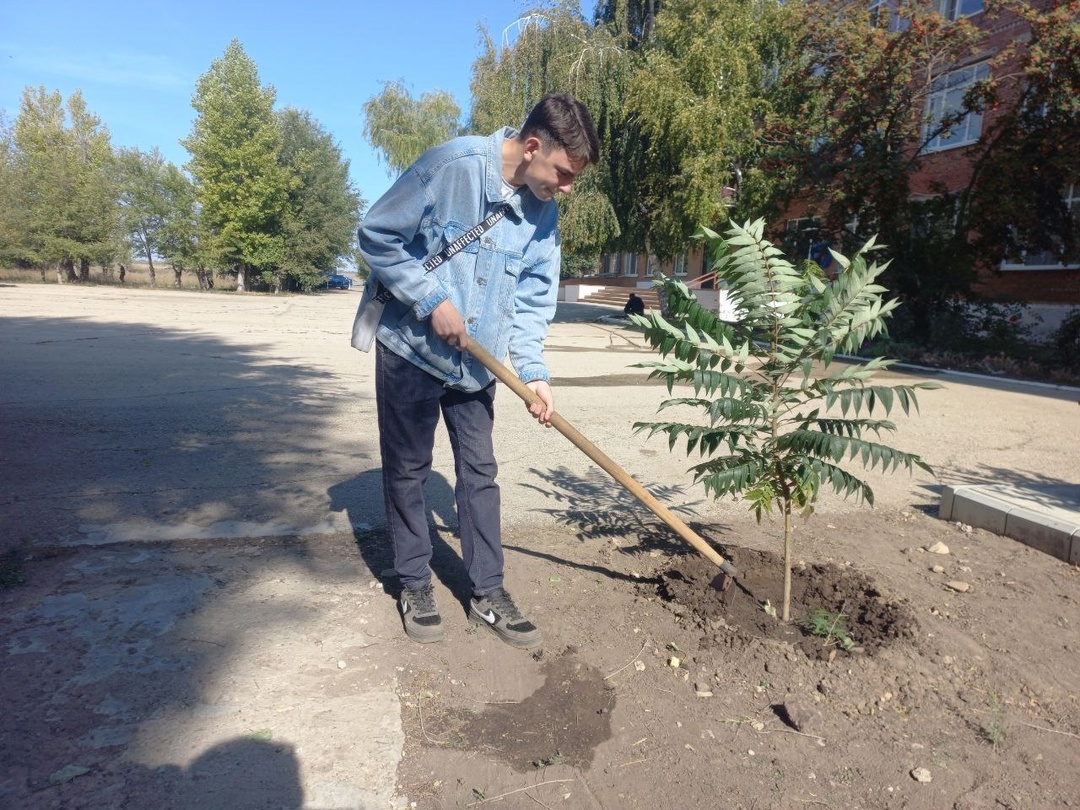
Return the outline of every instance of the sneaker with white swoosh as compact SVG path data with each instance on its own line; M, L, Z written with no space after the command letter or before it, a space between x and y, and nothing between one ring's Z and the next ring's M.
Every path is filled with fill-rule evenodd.
M428 583L418 588L404 588L399 598L399 606L405 631L410 638L421 643L428 643L440 641L444 634L441 617L436 604L432 585Z
M479 597L475 596L470 601L470 620L472 624L485 626L510 645L518 648L529 649L542 643L542 633L518 609L505 589L500 587L489 593Z

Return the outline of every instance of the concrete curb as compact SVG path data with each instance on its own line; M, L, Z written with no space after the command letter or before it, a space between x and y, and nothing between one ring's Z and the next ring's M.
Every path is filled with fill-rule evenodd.
M1050 487L1039 489L1017 489L1012 487L991 485L947 486L943 488L939 510L940 519L964 523L1015 539L1031 547L1074 565L1080 564L1080 512L1077 508L1078 487Z

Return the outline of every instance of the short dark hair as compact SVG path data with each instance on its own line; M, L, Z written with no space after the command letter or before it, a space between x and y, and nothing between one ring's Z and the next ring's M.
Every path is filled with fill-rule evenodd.
M580 160L585 160L586 164L596 164L600 156L599 139L590 113L582 102L567 93L553 93L545 96L533 107L521 129L519 138L537 137L546 148L557 146L563 148L569 157Z

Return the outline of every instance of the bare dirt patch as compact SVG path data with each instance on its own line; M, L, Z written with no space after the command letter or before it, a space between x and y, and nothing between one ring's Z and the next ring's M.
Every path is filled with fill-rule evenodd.
M762 605L780 605L781 565L767 528L739 524L740 544L723 548L742 570L738 588L726 598L709 587L715 572L702 558L642 546L639 535L584 541L560 531L532 531L507 559L515 588L548 634L542 654L506 653L464 631L450 636L444 649L409 669L403 706L408 743L400 781L420 809L476 806L675 809L702 805L729 808L1049 808L1074 806L1080 747L1077 605L1080 601L1080 571L1005 538L910 512L869 511L843 517L843 529L816 519L807 526L801 548L821 561L800 563L794 575L793 617L802 620L819 608L845 615L850 647L771 618ZM951 546L949 555L924 550L939 541ZM733 526L711 527L713 536L734 536ZM971 587L963 594L946 586L963 578Z

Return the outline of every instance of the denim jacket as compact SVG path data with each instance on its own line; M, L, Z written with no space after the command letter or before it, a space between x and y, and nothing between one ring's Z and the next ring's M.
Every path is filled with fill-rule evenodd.
M438 304L449 298L464 318L469 337L501 360L508 351L514 368L522 382L551 379L543 357L543 341L556 307L560 269L560 243L557 227L557 203L539 200L524 185L507 199L502 176L502 147L505 138L515 137L516 132L507 128L490 136L460 137L426 151L367 212L358 232L360 250L374 278L395 296L386 304L375 338L389 349L457 389L476 392L495 379L477 360L450 347L431 328L429 316ZM510 204L505 216L481 237L430 273L422 269L422 263L483 220L502 202Z

